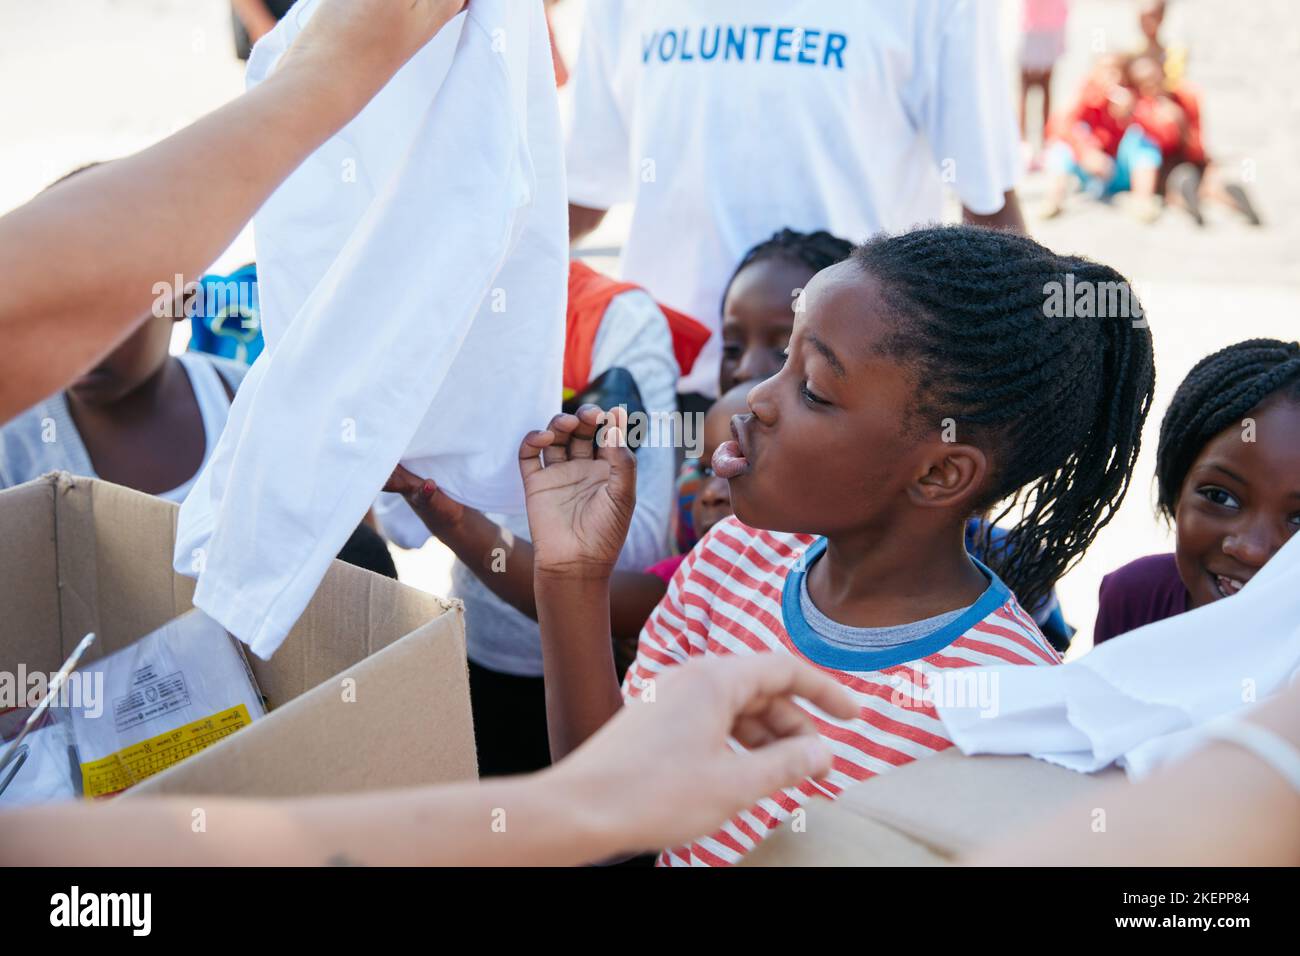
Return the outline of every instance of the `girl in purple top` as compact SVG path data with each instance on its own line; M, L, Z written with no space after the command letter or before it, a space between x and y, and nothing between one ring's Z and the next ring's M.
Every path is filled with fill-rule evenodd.
M1176 552L1139 558L1103 578L1093 643L1235 594L1300 527L1300 344L1259 338L1232 345L1200 361L1180 385L1162 421L1157 457L1158 508L1176 528Z

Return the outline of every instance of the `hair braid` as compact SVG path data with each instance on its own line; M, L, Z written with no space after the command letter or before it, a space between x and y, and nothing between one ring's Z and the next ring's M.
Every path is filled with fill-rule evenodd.
M1081 318L1046 307L1051 283L1120 287L1129 295L1128 283L1115 270L1083 258L1057 255L1025 236L973 226L942 226L872 239L856 250L855 261L882 284L884 295L903 320L887 348L916 366L921 383L919 416L937 425L942 418L953 418L959 433L987 443L993 472L981 509L1004 503L996 522L1020 505L1023 514L996 549L985 548L991 564L1027 609L1038 605L1114 514L1126 493L1139 452L1141 431L1152 400L1154 373L1151 337L1137 304L1128 316Z
M1229 346L1199 361L1179 386L1162 421L1157 456L1158 509L1172 520L1184 479L1197 457L1208 442L1224 429L1240 422L1250 411L1275 394L1285 393L1300 401L1300 343L1268 339L1252 339Z
M805 265L814 273L845 260L853 253L853 244L824 230L806 233L784 228L748 250L728 281L724 289L722 299L723 305L736 277L747 267L757 261L772 258L780 258Z

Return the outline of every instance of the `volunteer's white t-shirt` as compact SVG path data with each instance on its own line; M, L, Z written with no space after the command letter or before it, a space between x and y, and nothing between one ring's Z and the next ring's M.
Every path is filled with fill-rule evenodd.
M278 649L399 460L473 508L515 514L525 510L517 454L521 435L547 421L560 407L568 260L562 134L549 39L541 4L506 0L475 0L407 63L354 119L313 153L256 214L259 289L266 346L237 394L225 433L180 510L173 564L178 572L198 577L193 602L265 659ZM321 3L303 0L254 49L249 68L250 85L265 80Z
M579 205L602 209L629 200L636 203L621 268L624 278L642 284L659 301L694 317L716 332L678 390L716 395L720 350L721 292L746 250L783 227L806 231L822 228L858 243L879 230L894 231L941 219L944 182L954 188L964 206L981 215L996 212L1019 175L1018 140L998 41L997 4L964 0L658 0L589 0L580 49L573 76L573 107L567 146L569 199Z

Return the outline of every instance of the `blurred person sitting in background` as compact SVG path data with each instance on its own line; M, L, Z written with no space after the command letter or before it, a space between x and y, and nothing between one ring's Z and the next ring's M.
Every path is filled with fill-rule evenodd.
M1071 109L1049 120L1046 165L1052 177L1042 214L1045 219L1061 214L1072 182L1078 181L1088 195L1106 201L1119 193L1132 192L1137 217L1148 222L1158 216L1157 181L1163 158L1159 146L1132 120L1136 99L1127 84L1126 59L1114 54L1099 56Z
M1146 53L1133 58L1128 67L1128 76L1136 98L1133 111L1133 122L1162 150L1161 178L1167 203L1186 209L1197 225L1204 225L1201 203L1205 201L1217 203L1238 213L1250 224L1258 226L1261 221L1244 186L1238 182L1226 181L1220 169L1208 156L1202 137L1201 100L1198 90L1186 82L1171 86L1157 61Z

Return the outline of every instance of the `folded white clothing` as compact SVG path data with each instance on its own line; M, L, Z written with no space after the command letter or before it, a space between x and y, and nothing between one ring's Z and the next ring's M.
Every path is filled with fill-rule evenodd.
M363 517L399 459L472 507L507 514L524 510L516 454L521 437L560 409L567 268L567 218L559 115L549 41L541 1L476 0L410 61L352 122L314 153L273 195L255 219L265 349L238 392L222 439L181 510L174 559L176 570L198 578L194 602L265 659L277 649L313 595L331 560ZM254 51L247 74L250 86L266 78L313 12L317 0L301 0Z
M1087 773L1117 762L1135 779L1195 748L1209 722L1272 696L1300 674L1300 535L1295 536L1235 595L1113 638L1077 660L1052 668L987 667L967 675L996 687L996 707L980 709L956 698L936 700L938 713L955 744L965 753L1026 754Z

